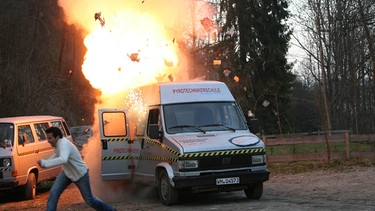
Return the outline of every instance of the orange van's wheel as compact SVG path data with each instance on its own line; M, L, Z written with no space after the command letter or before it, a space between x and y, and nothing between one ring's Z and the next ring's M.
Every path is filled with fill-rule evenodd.
M26 184L24 188L25 199L35 199L36 197L36 180L35 175L34 173L30 173L28 177L27 183Z
M169 178L167 172L164 170L162 170L159 177L159 195L161 200L164 205L170 205L174 204L178 202L178 191L174 189L171 185L169 181Z

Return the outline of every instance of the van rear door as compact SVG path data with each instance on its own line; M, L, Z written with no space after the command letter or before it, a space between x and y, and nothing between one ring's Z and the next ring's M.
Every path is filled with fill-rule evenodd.
M102 180L117 180L130 179L132 174L134 171L134 160L132 154L132 147L133 143L130 139L129 125L127 119L125 110L113 109L99 109L99 117L100 135L102 146Z

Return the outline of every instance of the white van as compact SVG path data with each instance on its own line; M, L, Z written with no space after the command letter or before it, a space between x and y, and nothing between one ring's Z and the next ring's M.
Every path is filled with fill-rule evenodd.
M142 109L132 109L128 110L115 108L109 109L99 109L100 131L102 146L102 180L111 180L130 179L136 182L152 183L158 186L160 198L163 204L168 205L176 203L183 192L208 192L244 190L247 198L257 199L261 198L263 191L263 182L268 180L270 172L267 170L265 149L262 141L248 129L244 115L226 85L222 82L208 81L201 82L169 83L160 83L147 86L135 90L141 104L146 107L146 112L142 112Z
M38 160L51 156L54 152L53 147L48 143L45 131L48 127L55 126L59 127L62 131L63 135L72 141L71 135L68 127L65 121L62 117L48 116L21 116L17 117L12 117L0 118L0 191L6 191L18 188L17 189L23 194L25 199L34 199L36 195L36 187L40 182L48 180L55 179L61 171L62 167L57 167L45 169L41 168L36 164Z

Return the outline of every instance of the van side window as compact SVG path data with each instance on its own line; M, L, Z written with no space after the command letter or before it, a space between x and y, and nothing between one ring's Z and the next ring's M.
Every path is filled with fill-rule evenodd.
M151 136L149 135L153 132L150 130L154 130L154 129L159 131L161 130L160 117L160 113L159 109L153 109L149 111L148 122L147 131L147 135ZM159 126L157 127L149 127L151 126Z
M14 145L14 125L10 123L0 123L0 143L6 147L9 147Z
M71 135L69 128L66 122L65 121L61 122L63 123L63 126L66 132L66 135L69 136Z
M152 109L154 110L150 110L149 115L149 125L154 124L159 124L159 109Z
M108 137L113 136L111 137L118 136L127 136L126 123L127 125L125 113L121 112L104 112L106 113L102 113L103 129L104 136Z
M61 122L62 121L53 121L55 122L51 122L51 126L57 127L60 128L61 131L63 136L66 137L67 136L64 128Z
M39 141L46 141L47 139L47 137L45 131L49 126L47 122L46 123L42 123L34 124L34 127Z
M18 144L22 144L23 143L28 144L26 143L31 143L35 142L34 138L32 134L31 127L29 125L26 125L22 126L18 126L18 136L21 141L18 142Z

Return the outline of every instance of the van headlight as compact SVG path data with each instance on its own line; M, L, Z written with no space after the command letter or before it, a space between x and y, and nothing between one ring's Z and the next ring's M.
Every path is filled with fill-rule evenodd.
M9 158L5 158L3 159L2 160L2 166L5 167L11 166L11 159Z
M179 169L191 169L198 168L198 160L181 160L177 163L179 163Z
M252 158L252 164L260 164L265 162L265 155L253 155Z

